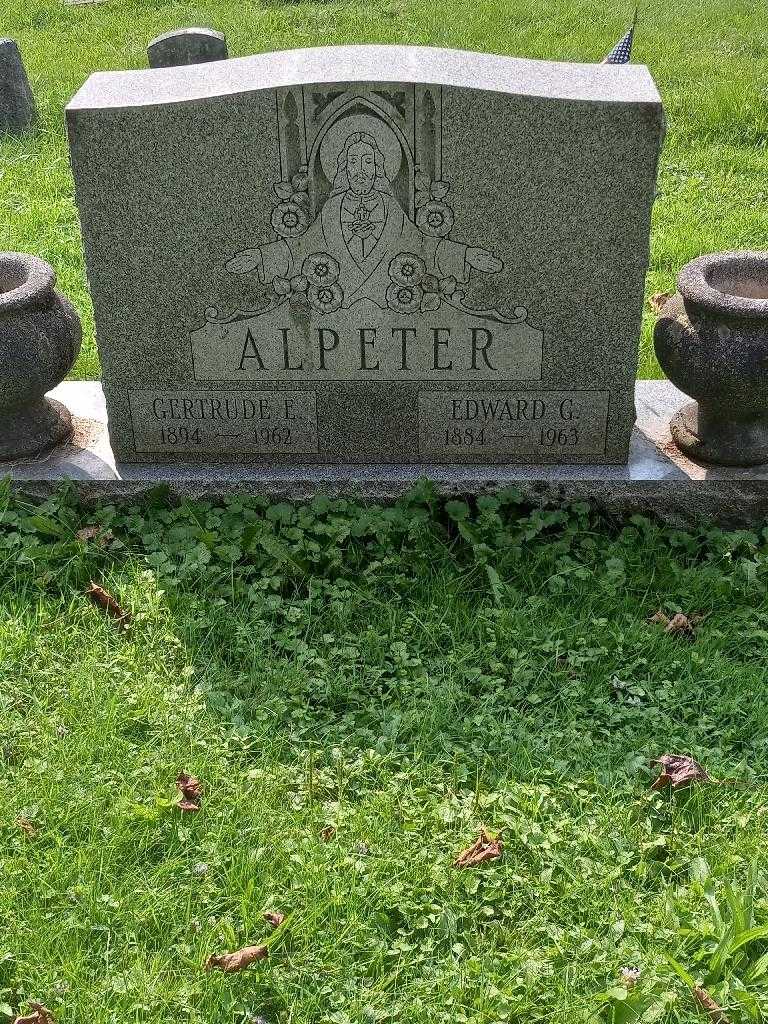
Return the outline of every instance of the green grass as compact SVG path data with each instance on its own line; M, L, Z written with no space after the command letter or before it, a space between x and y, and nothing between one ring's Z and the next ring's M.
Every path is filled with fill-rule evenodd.
M602 522L582 508L528 512L511 497L441 505L424 492L390 510L319 499L300 507L254 501L87 511L65 497L34 509L12 501L5 492L0 514L0 1022L36 997L54 1010L58 1024L191 1021L203 1024L244 1024L262 1015L272 1024L581 1023L614 1019L677 1022L702 1020L668 956L705 983L736 1024L763 1021L768 1010L764 933L747 929L768 924L768 884L749 875L766 854L768 547L767 533L676 533L636 517L623 525ZM689 752L726 784L653 794L649 759L665 751ZM504 832L502 860L468 872L450 866L481 825ZM271 956L240 975L205 974L206 956L266 940ZM83 596L90 578L99 580L135 615L125 633ZM645 620L659 607L704 614L693 641L669 634ZM174 778L183 769L200 777L206 789L200 813L183 815L174 806ZM638 989L616 988L619 970L634 964L643 970ZM289 920L274 932L262 918L264 910L284 910ZM77 540L78 529L99 524L95 540Z
M209 24L226 32L233 56L274 49L346 42L400 42L449 46L541 58L598 62L626 29L631 16L630 4L591 0L440 0L358 0L306 3L211 0L191 4L169 0L140 0L71 7L58 0L7 0L1 31L19 39L43 115L37 129L22 139L0 143L0 248L31 251L49 260L57 269L62 288L72 297L84 317L87 338L74 376L98 376L98 365L63 126L62 108L93 70L143 67L146 43L157 33L186 24ZM767 153L768 121L765 80L768 50L764 5L753 0L646 0L642 7L634 58L650 65L665 101L669 125L655 215L648 293L670 290L679 266L702 252L736 248L765 248L768 235ZM652 351L650 313L643 331L640 376L661 376Z

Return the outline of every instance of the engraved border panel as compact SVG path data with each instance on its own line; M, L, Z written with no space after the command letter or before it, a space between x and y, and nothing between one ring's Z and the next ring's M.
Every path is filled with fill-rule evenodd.
M192 454L226 454L233 455L264 454L284 455L317 454L319 447L316 401L316 392L289 390L231 391L180 389L136 389L127 391L137 453Z
M423 457L445 458L452 455L452 461L461 461L462 454L475 462L479 456L497 457L501 456L540 455L550 461L554 451L566 458L570 456L601 455L605 453L610 392L597 390L519 390L481 392L455 391L420 391L418 397L419 423L419 454Z

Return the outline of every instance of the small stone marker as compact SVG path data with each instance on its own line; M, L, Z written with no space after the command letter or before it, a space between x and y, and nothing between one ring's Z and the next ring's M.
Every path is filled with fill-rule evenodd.
M427 48L360 46L266 54L160 76L143 71L93 75L67 108L70 143L114 452L123 461L338 463L620 463L626 461L634 414L634 388L653 195L663 127L662 105L647 68L560 64Z
M17 132L29 127L35 118L35 106L34 97L16 40L3 37L0 41L0 132Z
M228 59L228 52L225 34L209 28L191 27L165 33L152 40L148 46L148 59L150 68L157 68L196 64Z

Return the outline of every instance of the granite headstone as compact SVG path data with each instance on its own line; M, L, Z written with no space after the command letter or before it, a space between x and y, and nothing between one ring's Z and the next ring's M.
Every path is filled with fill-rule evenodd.
M28 128L35 118L35 106L34 97L18 46L15 40L3 37L0 41L0 132L16 132Z
M113 448L122 461L236 461L300 463L620 463L626 461L634 413L634 390L651 210L664 120L659 96L646 68L551 63L429 48L358 46L273 53L208 66L93 75L68 106L68 128Z
M228 50L225 35L213 29L200 27L190 27L165 33L150 41L147 50L149 66L153 68L162 68L203 63L228 59Z

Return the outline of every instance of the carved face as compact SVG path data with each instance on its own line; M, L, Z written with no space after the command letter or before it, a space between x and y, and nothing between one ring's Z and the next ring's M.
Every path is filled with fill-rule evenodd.
M373 148L368 143L360 142L352 145L349 149L347 156L347 174L351 191L363 196L372 190L376 174L375 159Z

